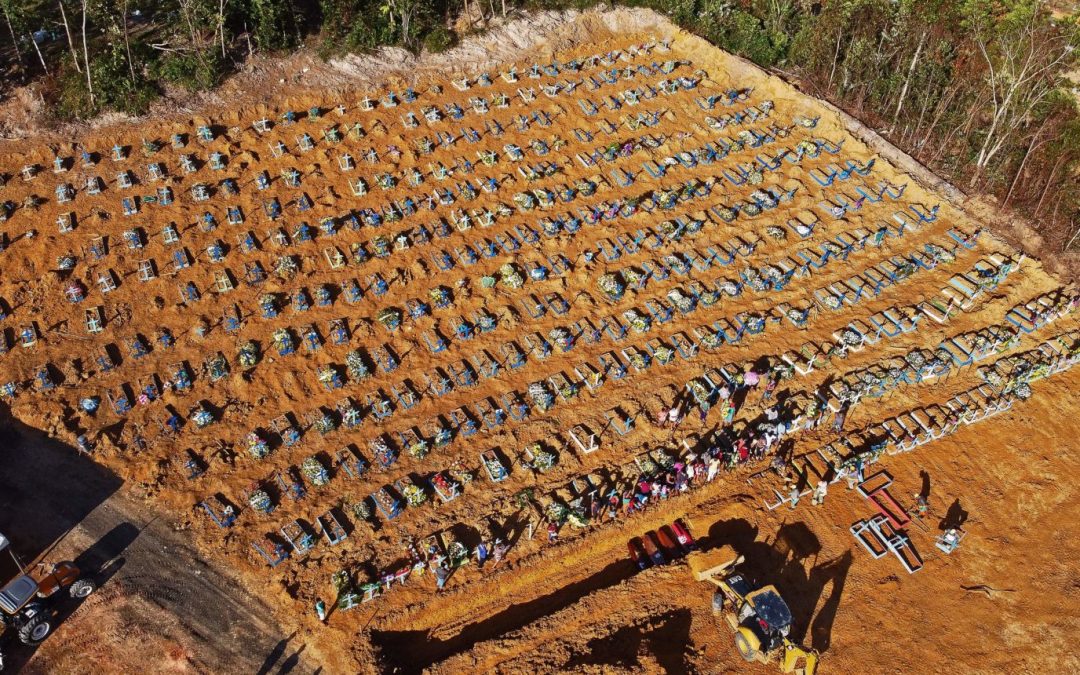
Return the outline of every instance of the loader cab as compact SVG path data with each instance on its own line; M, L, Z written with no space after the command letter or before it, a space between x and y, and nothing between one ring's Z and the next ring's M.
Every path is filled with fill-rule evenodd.
M739 609L738 616L739 624L750 629L760 640L760 651L767 653L781 646L791 627L792 617L790 609L773 586L767 586L761 589L751 592L744 596L745 600Z

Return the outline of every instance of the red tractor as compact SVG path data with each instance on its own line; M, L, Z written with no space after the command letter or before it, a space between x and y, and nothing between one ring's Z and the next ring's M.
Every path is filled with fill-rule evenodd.
M49 565L41 561L29 569L24 567L11 549L9 540L0 533L0 593L0 626L15 631L22 643L33 646L41 643L53 629L53 616L49 604L66 588L71 597L81 599L89 595L97 588L92 580L81 577L80 569L73 562L62 562ZM4 659L0 655L0 668Z

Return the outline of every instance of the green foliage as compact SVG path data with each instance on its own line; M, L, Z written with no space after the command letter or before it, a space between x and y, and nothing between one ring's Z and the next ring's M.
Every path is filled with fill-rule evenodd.
M741 10L734 10L720 26L714 38L718 46L747 58L764 67L770 67L783 59L786 53L787 36L781 33L775 34L768 33L762 21L753 15Z
M203 52L171 53L158 60L154 65L154 72L162 80L181 86L190 91L198 91L210 89L218 84L225 69L225 64L218 50L211 48Z
M251 32L257 46L261 49L271 51L286 49L295 45L298 26L297 22L298 18L294 6L290 0L249 0L248 14L251 21Z
M441 53L452 47L455 41L454 35L444 26L438 25L431 30L424 39L424 47L427 51L435 53Z

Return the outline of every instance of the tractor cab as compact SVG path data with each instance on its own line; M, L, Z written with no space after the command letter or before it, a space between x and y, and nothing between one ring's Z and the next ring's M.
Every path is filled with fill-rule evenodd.
M27 574L11 549L9 540L0 533L0 611L10 615L17 613L24 606L38 593L38 584L31 576Z
M80 599L89 595L97 588L92 580L80 578L81 572L73 562L62 562L53 564L39 563L29 570L25 568L13 551L10 542L4 535L0 534L0 627L12 628L24 644L35 645L44 640L52 630L52 617L48 601L66 588L72 597Z

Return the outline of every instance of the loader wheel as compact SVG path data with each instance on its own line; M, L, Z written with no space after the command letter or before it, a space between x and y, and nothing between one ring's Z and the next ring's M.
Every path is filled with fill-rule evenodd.
M742 658L746 661L751 662L755 661L757 654L754 648L750 644L744 635L736 632L734 642Z
M49 618L46 614L40 614L33 617L21 626L18 631L19 638L22 643L28 646L35 646L41 643L50 634L52 627Z
M79 579L71 585L69 590L71 597L79 599L85 598L91 594L96 590L96 585L91 579Z

